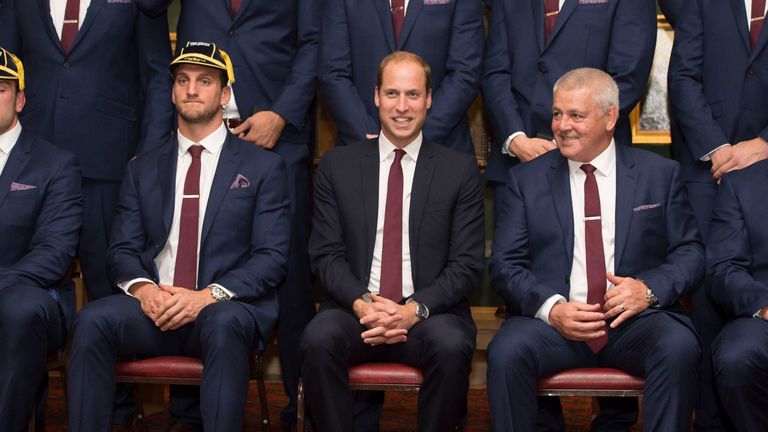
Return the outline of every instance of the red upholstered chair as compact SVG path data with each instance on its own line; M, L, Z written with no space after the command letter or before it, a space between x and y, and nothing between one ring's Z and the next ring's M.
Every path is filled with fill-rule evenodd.
M349 386L351 390L400 391L418 392L423 384L423 377L421 369L398 363L363 363L349 368ZM297 416L297 429L302 428L304 423L304 398L303 383L300 379L298 387Z
M537 385L537 395L542 396L607 396L630 397L642 396L645 383L644 379L616 369L608 368L580 368L563 371L540 379Z
M143 359L119 361L116 366L116 382L139 384L186 385L200 385L202 377L203 367L201 360L193 357L177 356L161 356ZM268 404L263 376L262 354L256 351L251 357L250 370L250 379L257 381L262 421L262 430L266 432L270 431ZM141 395L137 385L133 385L133 391L137 412L137 425L141 431L146 432L147 429Z

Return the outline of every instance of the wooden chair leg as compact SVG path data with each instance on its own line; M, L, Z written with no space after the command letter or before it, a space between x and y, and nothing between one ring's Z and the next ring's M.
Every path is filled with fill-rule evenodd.
M263 359L260 354L256 359L257 386L259 395L260 406L262 421L262 428L263 432L270 432L271 428L270 426L269 409L264 379L263 366Z
M297 431L304 431L304 403L305 405L304 397L303 382L301 378L299 378L297 394Z
M136 412L136 425L141 432L147 432L147 427L145 419L144 405L143 400L141 394L141 386L137 384L132 384L132 391Z

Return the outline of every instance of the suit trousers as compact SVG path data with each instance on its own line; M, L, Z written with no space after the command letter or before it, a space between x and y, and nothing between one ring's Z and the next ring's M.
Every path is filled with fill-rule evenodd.
M34 403L37 392L43 383L47 372L47 357L64 343L66 332L59 306L47 290L31 286L10 286L0 291L0 372L0 430L12 432L24 431Z
M474 324L456 315L448 313L432 316L411 328L406 342L389 346L385 345L373 346L365 344L360 336L366 329L350 311L341 309L328 309L318 313L306 328L302 336L299 352L302 373L308 406L312 410L315 427L319 432L349 432L354 431L353 396L348 387L348 366L368 362L393 362L406 364L423 369L424 383L418 397L418 410L417 427L419 431L452 431L466 411L468 381L476 335Z
M768 332L768 321L758 318L738 318L727 325L714 342L712 350L713 369L720 397L725 408L736 429L740 431L768 431L768 411L765 406L768 402Z
M689 429L695 400L697 377L696 370L700 349L698 340L686 316L665 312L646 312L625 322L615 329L609 330L607 346L596 355L584 343L567 340L545 322L534 318L515 316L508 318L489 345L487 357L488 368L487 375L491 421L494 432L542 430L536 428L539 411L536 394L536 383L539 378L568 369L586 367L612 367L646 378L642 418L644 430L655 431L683 431Z
M112 426L111 416L115 387L115 364L119 357L134 357L176 355L193 356L202 359L204 371L200 388L201 414L205 430L230 431L241 430L249 383L249 355L257 346L260 335L254 317L246 304L235 301L220 302L205 307L194 322L176 330L163 332L143 313L138 300L123 294L116 294L88 304L80 313L75 324L73 341L68 366L69 428L73 431L110 431Z

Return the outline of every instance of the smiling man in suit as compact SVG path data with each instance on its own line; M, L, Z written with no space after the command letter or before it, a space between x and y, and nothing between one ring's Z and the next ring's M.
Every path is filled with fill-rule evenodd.
M111 276L125 292L90 303L77 318L69 364L69 413L70 431L109 431L116 359L120 356L187 355L201 358L205 367L201 387L202 427L208 431L241 431L248 386L249 354L267 339L277 318L277 287L285 276L290 233L289 206L285 166L281 158L227 133L221 112L230 95L227 81L235 82L229 57L209 42L189 42L170 65L174 80L172 97L179 113L177 145L157 149L130 162L122 187L108 255ZM200 424L185 424L185 428L200 429Z
M79 168L74 156L32 136L17 120L25 104L25 77L22 63L13 54L0 47L0 236L2 243L0 250L0 371L0 430L15 432L24 431L37 391L45 380L47 357L64 344L74 312L74 287L66 272L76 251L78 234L82 220L82 203Z
M353 146L335 148L325 154L316 177L314 221L310 244L311 265L328 293L320 311L305 329L300 346L300 357L308 404L313 411L317 431L349 432L361 422L354 418L353 399L347 383L347 366L370 361L400 362L423 369L425 382L419 394L418 431L449 431L458 425L465 410L469 371L477 333L470 314L467 297L476 284L483 265L483 193L475 158L440 146L425 139L422 130L431 101L429 64L412 53L396 52L384 58L379 69L374 98L382 127L378 137Z
M569 368L602 366L617 368L645 378L643 421L644 430L684 431L689 428L695 396L699 343L688 318L679 307L678 297L692 289L704 270L703 246L679 176L677 163L615 141L613 134L619 114L619 90L615 81L606 73L596 69L583 68L568 72L554 86L552 126L558 149L511 170L507 187L507 198L500 211L489 264L492 281L498 293L504 298L510 315L488 348L488 389L492 423L495 431L535 431L537 418L536 379ZM559 425L550 425L554 430L563 428Z

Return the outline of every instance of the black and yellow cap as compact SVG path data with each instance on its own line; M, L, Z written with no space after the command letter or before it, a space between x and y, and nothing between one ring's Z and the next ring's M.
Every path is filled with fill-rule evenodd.
M169 67L172 71L178 64L194 64L218 69L226 71L230 85L235 82L233 67L230 59L226 52L217 48L216 44L207 42L200 42L190 41L183 47L178 50L176 55Z
M18 80L19 91L23 91L25 86L23 65L20 59L10 52L5 49L0 47L0 79L13 80Z

